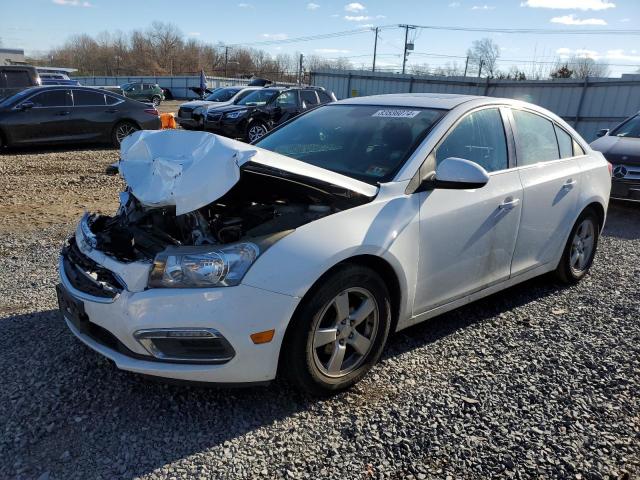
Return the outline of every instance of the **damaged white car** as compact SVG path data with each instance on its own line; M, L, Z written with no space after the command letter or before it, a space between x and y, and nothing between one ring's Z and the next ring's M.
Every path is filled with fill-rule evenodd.
M316 393L344 389L361 379L379 358L390 333L551 270L566 282L578 282L590 268L605 219L611 181L608 163L561 119L540 107L510 100L452 95L421 94L376 96L350 99L314 109L268 134L253 146L202 132L140 131L123 140L119 169L128 186L115 216L85 215L60 255L59 303L67 325L85 344L114 361L120 369L186 381L232 384L269 382L282 374L302 389Z

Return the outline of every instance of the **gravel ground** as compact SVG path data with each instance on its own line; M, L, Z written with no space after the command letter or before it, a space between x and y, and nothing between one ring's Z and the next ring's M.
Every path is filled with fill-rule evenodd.
M280 384L265 388L222 390L166 385L123 372L76 341L62 323L55 306L56 258L60 243L71 230L82 207L112 209L120 181L100 173L117 156L113 150L87 150L14 153L0 156L0 225L0 479L161 478L561 478L640 478L640 207L614 204L592 273L577 287L563 288L548 277L536 279L392 336L382 361L364 381L349 392L325 400L309 399Z

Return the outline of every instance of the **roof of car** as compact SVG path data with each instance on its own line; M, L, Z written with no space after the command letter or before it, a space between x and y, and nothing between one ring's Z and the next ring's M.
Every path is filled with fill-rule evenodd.
M338 101L339 104L368 105L392 106L401 107L417 107L443 109L451 109L463 103L473 100L481 99L486 97L468 95L435 93L403 93L399 94L394 94L376 95L350 98Z

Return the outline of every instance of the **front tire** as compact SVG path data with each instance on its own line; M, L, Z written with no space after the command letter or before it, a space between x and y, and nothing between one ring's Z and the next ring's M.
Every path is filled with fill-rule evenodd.
M258 140L268 133L269 130L266 124L260 121L251 122L247 128L247 132L246 137L247 142L251 143Z
M386 285L378 274L369 268L353 265L345 265L324 278L321 285L311 291L298 309L287 332L282 352L280 370L294 386L310 394L319 395L345 390L362 379L379 359L387 339L391 323L390 297Z
M587 274L592 264L596 251L599 238L600 226L597 216L594 211L590 209L583 212L576 222L570 234L561 259L556 270L556 274L559 279L565 283L570 284L576 284Z
M139 130L138 126L131 122L123 121L115 125L112 132L112 143L116 148L120 148L121 143L123 139L134 132Z
M154 107L156 107L160 106L161 102L161 98L158 96L153 96L151 100L152 103Z

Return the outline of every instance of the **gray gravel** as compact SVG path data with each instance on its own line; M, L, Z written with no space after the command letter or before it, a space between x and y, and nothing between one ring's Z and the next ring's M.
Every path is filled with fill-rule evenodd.
M326 400L309 399L280 384L265 388L222 390L166 385L120 371L71 337L55 309L55 271L57 250L72 224L60 223L37 231L8 231L0 240L0 478L30 479L145 478L429 478L639 478L640 469L640 207L616 205L610 211L609 222L591 275L576 287L564 288L545 276L392 336L382 361L364 381L348 392Z

